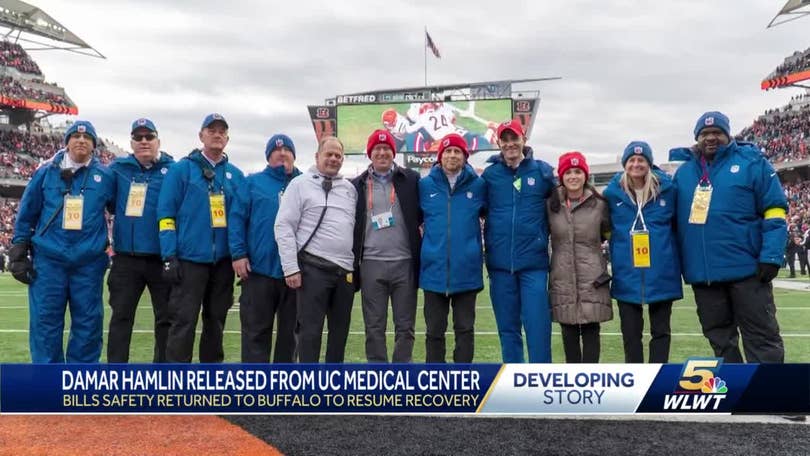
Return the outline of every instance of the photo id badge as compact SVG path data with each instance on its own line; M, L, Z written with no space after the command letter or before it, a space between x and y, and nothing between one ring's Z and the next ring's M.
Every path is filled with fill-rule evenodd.
M134 217L142 217L144 209L147 189L147 183L132 183L128 194L125 212L125 216Z
M706 223L713 190L711 186L702 186L698 185L695 190L689 217L689 224L704 224Z
M209 197L211 216L211 226L214 228L223 228L227 227L225 200L224 194L218 194L210 193Z
M83 195L65 195L64 199L63 218L62 228L65 230L82 230L83 208Z
M392 211L387 211L382 213L372 216L371 220L372 224L372 228L375 230L379 230L383 229L388 228L394 225L394 220Z
M631 233L633 254L633 266L636 268L649 268L651 265L649 231L632 231Z

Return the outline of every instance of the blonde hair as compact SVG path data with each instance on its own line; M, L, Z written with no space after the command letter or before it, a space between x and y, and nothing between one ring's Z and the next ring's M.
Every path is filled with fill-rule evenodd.
M631 200L635 201L638 205L643 207L646 203L655 199L660 195L660 182L658 176L650 169L644 178L644 184L641 189L637 189L640 191L640 202L637 198L637 192L635 188L631 188L629 180L625 171L622 175L619 183L623 190L630 196Z

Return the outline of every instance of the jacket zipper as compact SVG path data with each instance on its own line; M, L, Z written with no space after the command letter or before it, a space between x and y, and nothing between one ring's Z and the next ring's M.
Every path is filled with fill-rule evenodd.
M451 249L450 245L451 235L451 202L454 191L445 175L445 180L447 180L448 197L447 202L447 230L446 253L446 291L445 296L449 298L450 294L449 292L450 286L450 257Z

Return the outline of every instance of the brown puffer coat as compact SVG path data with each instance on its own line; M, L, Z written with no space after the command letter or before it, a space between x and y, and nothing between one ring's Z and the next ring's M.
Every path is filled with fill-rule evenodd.
M611 320L613 316L609 284L596 288L593 283L606 269L606 261L601 252L602 233L610 231L609 207L606 201L595 195L593 190L586 188L583 201L571 210L565 203L565 189L560 186L547 202L547 213L550 226L551 246L551 263L549 291L553 320L565 324L585 324ZM558 213L553 211L553 198L558 198L561 203Z

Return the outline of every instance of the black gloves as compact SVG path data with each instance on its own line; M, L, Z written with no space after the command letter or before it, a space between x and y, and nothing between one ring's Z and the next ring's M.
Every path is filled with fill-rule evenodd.
M13 244L9 250L9 270L15 279L24 284L30 284L35 275L31 259L29 257L30 245L27 241L23 243Z
M766 283L771 282L778 274L779 266L774 264L768 263L759 263L758 268L757 276L761 282Z
M180 268L180 263L174 256L164 261L164 264L162 274L163 279L168 282L174 285L179 284L182 278Z

